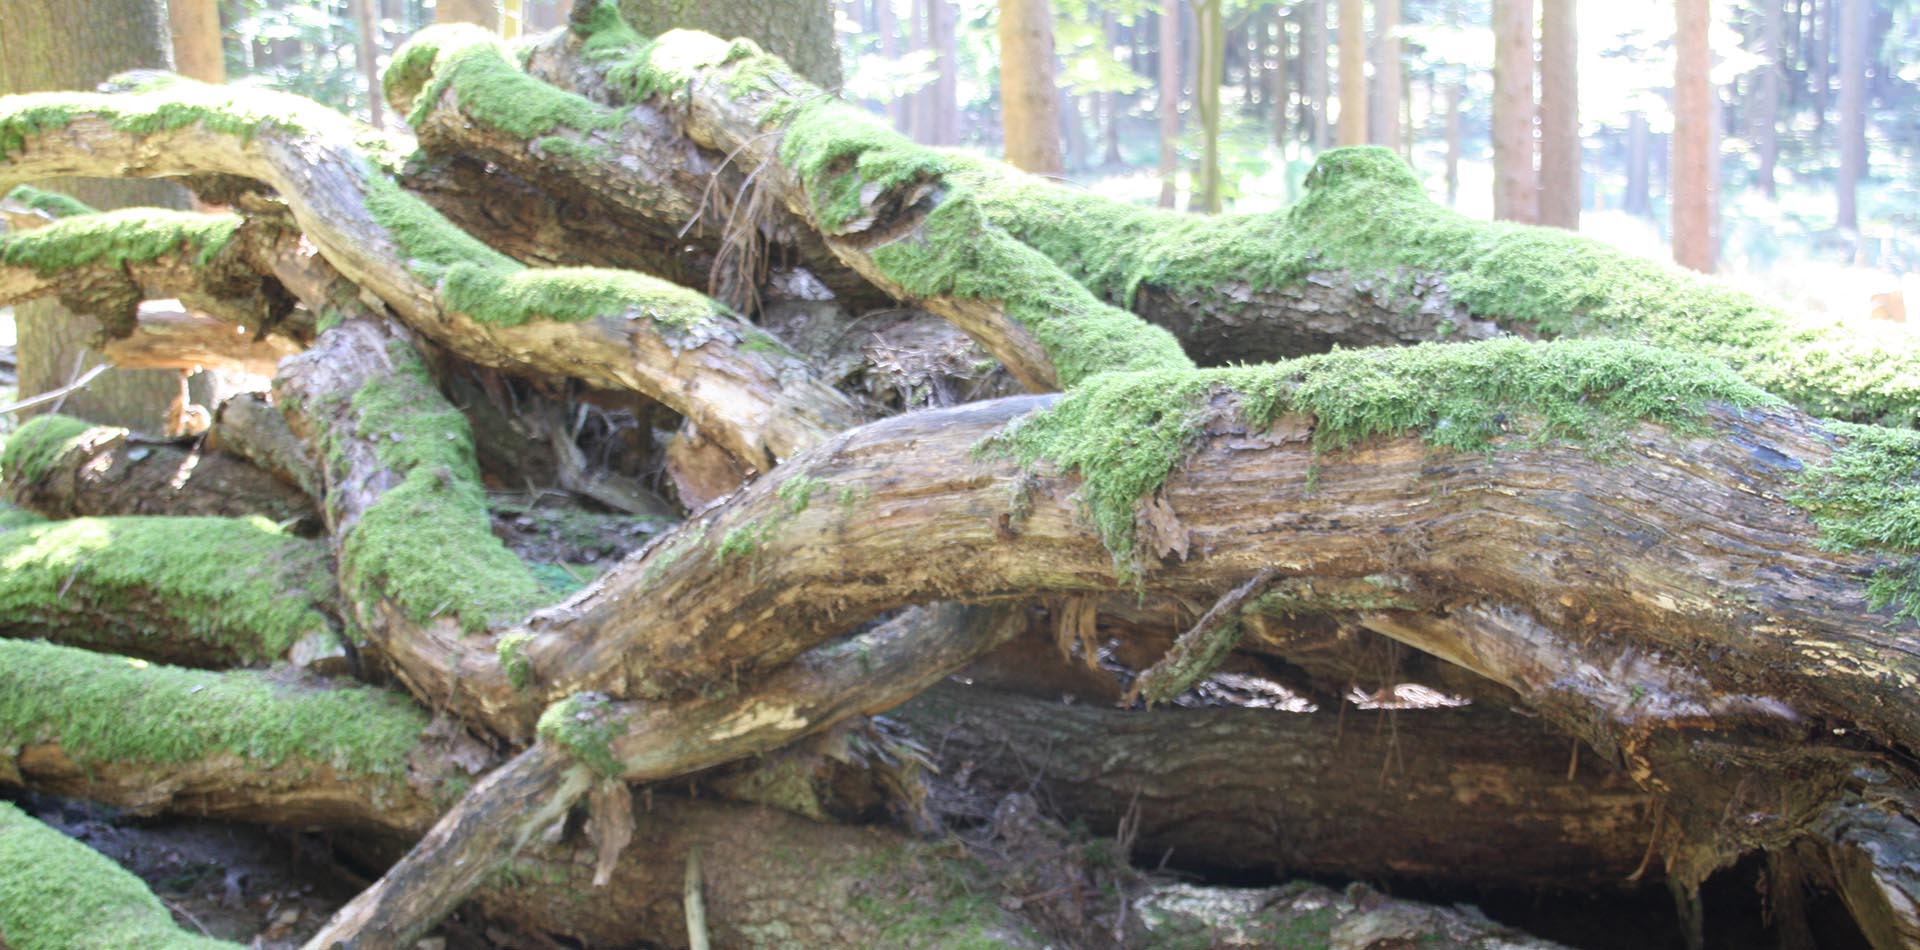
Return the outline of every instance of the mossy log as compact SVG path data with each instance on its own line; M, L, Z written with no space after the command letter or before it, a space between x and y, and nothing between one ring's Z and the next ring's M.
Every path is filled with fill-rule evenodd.
M136 437L123 427L95 426L67 416L45 415L34 418L9 435L4 453L0 453L0 491L8 500L50 518L115 515L258 516L309 535L320 527L312 497L248 462L217 452Z

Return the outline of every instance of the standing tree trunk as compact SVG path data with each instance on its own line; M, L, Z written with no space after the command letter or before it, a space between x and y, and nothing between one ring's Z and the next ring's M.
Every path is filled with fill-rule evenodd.
M74 0L52 4L41 0L0 0L0 21L7 36L0 44L0 93L92 88L116 72L138 68L171 68L166 9L156 0ZM91 316L77 315L50 299L23 303L15 308L19 393L23 398L60 388L102 359L90 353L90 341L101 327ZM59 412L142 431L159 432L165 427L168 405L180 394L177 372L154 370L112 370L63 400ZM98 208L137 206L184 207L184 194L175 186L153 182L64 180L45 184Z
M1652 210L1650 192L1652 150L1650 129L1645 115L1640 112L1629 113L1627 149L1627 176L1622 207L1627 213L1644 217L1651 217Z
M1311 133L1311 146L1316 153L1326 150L1329 140L1328 114L1329 108L1328 32L1326 0L1307 0L1305 7L1307 19L1302 38L1302 61L1305 72L1304 80Z
M959 144L957 9L951 0L930 0L928 25L928 41L935 54L936 77L932 85L930 142L935 145L950 146ZM828 49L833 50L831 31L825 37Z
M1579 104L1577 85L1577 0L1542 0L1540 74L1540 188L1538 224L1578 231L1581 203L1581 150Z
M795 71L826 90L838 91L842 81L839 49L836 44L833 9L829 0L726 0L722 2L688 2L684 0L618 0L619 11L626 21L645 35L658 35L676 27L703 31L724 38L746 37L787 62ZM946 6L945 0L936 0L937 5ZM484 4L498 0L477 0ZM470 4L476 0L458 0Z
M1492 110L1492 137L1494 176L1494 216L1498 219L1531 223L1537 220L1538 177L1535 170L1533 77L1534 73L1534 17L1532 0L1493 0L1492 10L1495 45Z
M1290 68L1288 14L1276 10L1271 20L1274 66L1268 73L1268 110L1274 143L1283 148L1291 142L1293 129L1288 118L1291 96L1288 72Z
M436 0L434 20L435 24L458 23L471 23L497 33L502 28L503 14L500 0Z
M1336 141L1340 147L1366 145L1368 124L1367 115L1367 88L1365 74L1365 49L1364 0L1339 0L1338 42L1339 106Z
M1059 174L1063 170L1060 97L1054 74L1055 55L1052 13L1048 0L999 0L998 34L1001 46L1001 94L1005 154L1008 162L1023 170L1044 174Z
M1176 201L1178 163L1178 145L1181 125L1179 106L1181 87L1180 56L1181 30L1181 0L1165 0L1159 16L1158 73L1159 173L1162 181L1158 204L1164 208L1174 208Z
M1378 108L1373 118L1373 143L1400 152L1403 143L1402 128L1404 93L1402 78L1402 43L1398 34L1401 11L1401 0L1375 0L1374 74Z
M1750 127L1757 158L1756 180L1765 195L1770 198L1776 197L1775 171L1779 149L1778 127L1780 105L1787 66L1784 27L1785 16L1780 0L1760 0L1762 22L1760 55L1763 62L1756 75L1751 95Z
M175 68L183 75L208 83L220 84L226 81L220 17L216 0L170 0L168 4Z
M1676 63L1674 103L1673 157L1671 175L1672 239L1674 259L1682 265L1708 274L1715 270L1717 253L1712 238L1712 144L1714 139L1709 37L1711 10L1709 0L1676 0Z
M381 86L378 58L380 36L372 7L373 0L350 0L349 6L354 17L358 33L355 49L357 65L366 84L369 120L376 128L384 126L384 97Z
M1842 229L1856 232L1859 228L1857 189L1867 167L1866 124L1866 52L1868 25L1867 0L1841 0L1839 22L1839 99L1837 107L1840 138L1840 163L1837 181L1837 224Z
M880 50L883 57L890 63L898 60L903 51L903 36L892 0L874 0L874 17L880 40ZM894 96L886 104L885 109L890 121L895 129L903 134L910 133L912 96ZM913 7L910 2L908 10L911 19Z
M1456 81L1447 83L1445 96L1446 104L1445 128L1446 144L1446 179L1447 203L1451 207L1457 204L1459 185L1459 169L1462 143L1461 114L1462 84Z
M1226 40L1223 27L1222 0L1194 0L1192 5L1195 14L1196 64L1194 80L1194 100L1202 126L1202 154L1194 205L1208 213L1220 213L1223 209L1219 150L1222 117L1220 96L1223 77Z
M1126 161L1120 149L1121 127L1126 104L1120 92L1108 90L1098 97L1102 115L1101 134L1103 141L1103 164L1116 168L1122 167ZM1125 47L1132 50L1131 36L1123 36L1113 12L1107 10L1103 15L1103 31L1110 48Z

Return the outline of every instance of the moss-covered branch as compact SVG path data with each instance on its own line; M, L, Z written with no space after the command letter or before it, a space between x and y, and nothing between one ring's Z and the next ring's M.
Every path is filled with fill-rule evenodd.
M209 87L178 79L144 84L125 94L40 94L0 98L0 177L30 179L65 174L126 177L212 173L256 179L278 190L302 230L341 274L375 294L418 331L470 361L577 378L599 387L643 392L693 419L739 457L762 470L856 420L853 403L820 381L780 346L767 353L746 344L766 336L700 294L631 272L570 268L530 270L476 241L395 183L389 170L399 159L392 143L305 99L260 91Z
M575 35L534 56L534 73L590 97L622 105L655 98L686 115L686 131L698 143L755 170L761 184L823 235L834 255L890 294L938 313L976 338L1031 389L1067 387L1104 370L1189 366L1173 337L1093 297L1061 269L985 218L978 193L957 173L969 160L911 146L871 117L828 96L747 41L727 41L682 30L644 41L622 24L612 3L605 3Z
M144 947L156 950L212 950L239 946L182 931L165 907L140 879L83 844L35 820L10 803L0 802L0 936L13 950L74 950L80 948Z
M335 595L330 559L321 544L289 535L259 519L173 517L79 518L22 527L0 533L0 624L10 636L34 636L200 666L264 663L290 657L309 663L340 656L332 611Z

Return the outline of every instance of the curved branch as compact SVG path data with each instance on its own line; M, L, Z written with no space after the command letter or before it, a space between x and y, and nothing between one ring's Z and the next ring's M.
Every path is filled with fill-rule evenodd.
M41 94L0 98L0 141L8 142L0 174L20 178L84 175L115 178L219 173L256 179L278 190L303 232L345 277L379 296L415 329L464 358L490 366L570 376L604 388L641 391L689 417L744 460L762 470L858 419L853 403L817 379L781 344L698 294L630 272L524 268L474 240L395 184L379 163L390 160L365 130L300 98L250 91L244 101L220 89L175 79L122 95Z

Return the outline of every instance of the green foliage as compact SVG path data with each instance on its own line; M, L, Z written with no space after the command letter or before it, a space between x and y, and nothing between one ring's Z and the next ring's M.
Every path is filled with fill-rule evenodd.
M531 635L523 633L513 633L502 636L495 650L502 668L510 684L517 690L525 690L532 684L533 672L531 661L526 655L526 647L533 641Z
M358 578L363 590L394 601L416 623L446 614L467 631L476 631L496 622L521 618L542 600L542 588L523 563L492 533L467 420L438 393L417 353L400 343L389 350L395 373L369 383L351 397L361 434L374 442L381 463L402 477L401 483L382 494L347 531L342 546L342 568Z
M150 638L180 634L221 647L221 654L247 662L271 662L308 634L328 634L333 627L316 606L332 600L334 589L330 559L322 544L288 535L263 518L138 517L78 518L0 532L0 618L22 626L62 622L62 618L105 617L124 624L136 614L155 613L156 629L135 631Z
M190 253L196 265L204 267L225 248L240 224L239 215L184 212L149 208L132 208L67 217L41 228L0 234L0 264L31 266L43 276L87 264L101 263L113 267L153 261L172 252Z
M0 931L13 950L117 950L135 947L157 950L210 950L238 945L190 934L178 928L164 905L140 879L97 852L30 817L10 803L0 802Z
M72 417L54 414L35 417L10 434L0 449L0 475L15 483L31 483L41 479L53 463L83 440L96 427L89 423Z
M18 528L28 527L45 524L47 520L37 514L2 503L0 503L0 533L11 531Z
M21 205L27 208L57 218L96 213L96 209L66 194L44 190L25 184L16 186L6 193L3 200Z
M1156 489L1190 449L1210 413L1213 395L1235 394L1246 423L1258 429L1289 412L1312 417L1315 449L1332 452L1376 436L1416 434L1438 449L1485 452L1512 435L1535 441L1571 441L1602 453L1635 421L1684 426L1713 401L1745 406L1766 404L1774 399L1712 360L1620 341L1576 340L1545 344L1498 340L1467 346L1431 344L1414 347L1340 351L1256 367L1105 374L1068 393L1050 408L1019 420L988 445L1031 465L1042 461L1082 475L1081 500L1124 576L1137 571L1134 540L1135 504Z
M34 641L0 640L0 744L13 749L31 743L56 742L80 765L109 762L175 764L232 754L269 768L292 759L358 776L382 776L402 781L427 716L403 695L370 687L329 688L316 681L300 681L279 672L188 670Z

